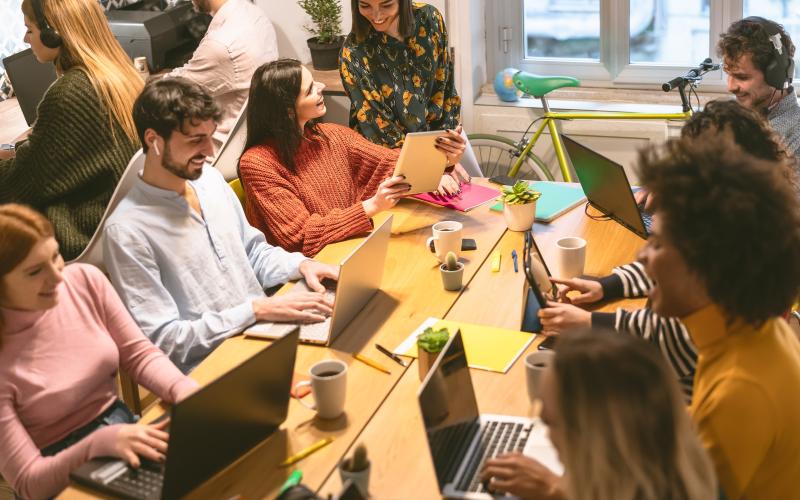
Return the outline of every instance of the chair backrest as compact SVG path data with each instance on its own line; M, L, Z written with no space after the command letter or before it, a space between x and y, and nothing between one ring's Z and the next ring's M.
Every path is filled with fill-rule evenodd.
M145 155L141 149L135 153L125 169L114 191L103 215L89 243L80 255L68 263L82 263L91 264L106 272L103 262L103 243L102 239L105 222L123 198L128 192L137 178L139 172L143 169L144 165Z
M245 102L233 126L212 165L218 169L222 174L226 181L230 181L234 179L238 178L238 163L246 141L247 125L246 115L247 107L247 102Z
M236 178L228 182L229 185L236 195L239 200L241 204L243 209L245 208L245 202L246 198L242 183L241 183L240 179Z

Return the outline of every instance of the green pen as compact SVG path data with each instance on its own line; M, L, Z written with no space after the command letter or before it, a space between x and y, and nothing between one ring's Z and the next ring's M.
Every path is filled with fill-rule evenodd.
M297 485L301 482L303 474L301 470L294 470L289 476L282 486L278 494L279 497L281 495L286 491L292 487Z

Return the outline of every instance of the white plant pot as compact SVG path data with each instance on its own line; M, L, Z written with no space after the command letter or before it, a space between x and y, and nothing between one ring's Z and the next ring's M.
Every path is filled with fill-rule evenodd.
M364 498L369 498L369 480L371 465L371 461L364 470L356 472L347 471L339 467L340 476L343 484L349 479L360 491Z
M504 208L503 213L508 229L515 231L525 231L530 230L535 220L536 208L536 201L531 203L520 205L514 205L504 204Z

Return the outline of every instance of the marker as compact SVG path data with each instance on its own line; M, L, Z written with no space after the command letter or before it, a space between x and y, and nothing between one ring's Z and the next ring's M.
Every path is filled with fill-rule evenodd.
M333 441L333 437L329 436L321 440L304 449L296 454L288 458L279 465L284 466L288 466L293 464L309 456L320 449L329 444Z
M499 272L500 269L501 255L499 251L496 251L492 253L491 270L493 272Z
M515 249L513 249L511 253L511 255L513 262L514 272L517 273L518 271L518 258L517 253Z
M302 479L303 475L301 470L294 470L289 476L282 486L278 494L278 498L287 490L299 484Z
M392 374L389 370L379 363L367 357L357 353L353 354L353 356L356 359L374 368L387 374Z

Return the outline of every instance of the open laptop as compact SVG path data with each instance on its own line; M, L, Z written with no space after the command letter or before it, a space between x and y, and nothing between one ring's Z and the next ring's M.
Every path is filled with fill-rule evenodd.
M298 329L272 344L179 403L172 407L167 456L164 464L145 463L139 470L131 469L123 460L106 458L91 460L71 473L71 478L77 482L117 497L138 499L181 498L213 475L236 460L271 435L285 419L287 415L298 340Z
M300 325L300 342L329 346L351 321L363 308L375 293L380 289L391 231L393 216L390 216L378 227L347 257L341 263L339 278L334 291L330 289L326 293L335 300L332 314L324 321L317 323ZM276 323L260 322L247 328L244 335L263 338L278 338L284 335L294 327L295 323ZM304 280L300 280L288 293L310 290Z
M461 334L457 332L448 342L429 371L418 393L418 399L440 491L446 498L493 499L480 482L480 474L486 459L510 452L520 452L536 459L557 474L561 474L563 470L557 455L548 438L546 426L537 419L501 415L479 414Z
M37 61L31 49L29 48L3 59L3 64L13 88L24 117L28 125L32 126L36 119L38 106L48 88L56 79L55 68L53 64L44 64Z
M589 203L606 215L642 238L647 239L649 234L651 221L650 216L636 203L630 183L623 167L617 163L582 145L567 136L561 135L574 169L578 176Z

